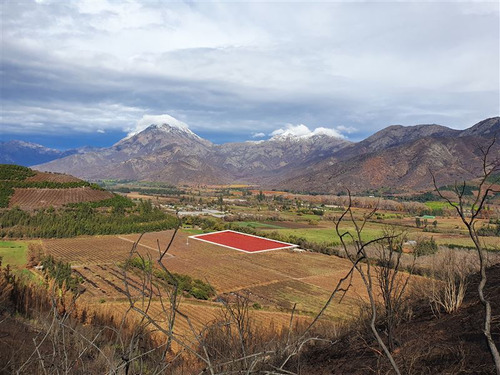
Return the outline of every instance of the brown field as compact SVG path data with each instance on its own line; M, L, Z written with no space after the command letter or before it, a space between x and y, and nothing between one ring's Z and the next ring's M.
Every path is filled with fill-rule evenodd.
M237 293L249 297L250 315L257 328L271 327L278 331L289 324L292 310L296 311L294 324L305 325L321 310L340 279L345 276L350 268L350 262L343 258L310 252L296 252L288 250L279 250L262 253L245 253L191 239L188 233L179 231L163 264L172 272L189 275L209 283L215 288L218 296L224 296L230 299ZM133 242L139 239L139 234L130 234L63 239L41 240L45 252L72 264L75 274L82 278L85 291L80 299L93 308L107 311L118 319L126 313L134 320L138 317L137 312L130 313L130 304L126 295L127 286L136 307L141 307L143 295L149 300L148 290L144 294L143 280L136 272L130 271L125 275L121 265L128 258ZM197 336L209 324L222 315L223 305L217 297L207 302L186 296L181 296L180 310L190 318L192 329L183 314L177 316L174 331L189 345L196 345L194 330ZM345 296L338 294L325 311L322 320L328 324L355 319L361 307L367 300L367 293L359 276L355 274L351 281L351 287ZM173 230L143 234L137 249L140 254L153 260L158 259L158 245L162 249L170 242ZM168 313L164 311L157 291L153 291L149 312L153 318L157 318L160 325L166 326ZM162 295L163 303L168 304L168 296Z
M154 195L141 194L141 193L131 191L133 192L127 193L125 195L126 197L131 199L142 200L151 200L156 203L166 204L179 202L177 198L165 197Z
M180 302L179 310L182 314L177 314L173 329L177 339L181 341L184 345L193 347L198 345L196 337L200 335L208 325L220 320L223 315L223 305L219 303L188 300L184 300ZM290 314L285 312L258 310L250 308L249 316L254 328L263 331L279 332L290 325ZM135 319L141 315L135 312L129 313L129 302L111 301L113 302L97 303L87 306L96 311L103 313L107 316L111 316L120 321L124 315L128 313L128 318ZM154 301L149 304L142 305L141 302L136 302L136 306L147 313L162 327L167 328L169 311L164 309L159 301ZM294 315L292 328L306 324L310 322L311 318L306 316ZM176 341L173 345L174 352L182 348ZM159 339L163 341L166 339L159 335Z
M16 206L24 210L31 210L41 208L52 207L57 208L69 203L73 203L99 201L110 198L114 195L107 191L96 190L89 187L80 187L78 188L56 189L19 188L16 188L14 193L9 202L9 208L16 207Z
M349 269L349 261L333 256L307 252L302 253L284 250L252 254L240 252L188 238L188 234L179 232L163 264L172 272L186 274L210 283L216 290L218 294L230 294L234 292L249 294L252 303L256 302L272 311L289 312L296 302L298 311L307 316L319 311L338 281ZM123 290L124 286L122 271L117 265L125 261L133 243L140 235L84 237L74 239L42 240L46 253L73 264L75 270L84 278L87 296L92 299L101 298L118 301L124 298ZM365 296L360 279L354 278L352 288L342 304L332 304L326 314L331 317L346 317L352 314ZM158 258L157 240L163 248L171 238L172 230L143 235L138 250L143 255ZM131 293L138 292L140 283L136 276L131 275Z
M60 183L73 182L77 182L82 181L82 180L76 177L69 175L56 173L40 172L37 171L35 176L30 177L25 180L28 182L53 182Z

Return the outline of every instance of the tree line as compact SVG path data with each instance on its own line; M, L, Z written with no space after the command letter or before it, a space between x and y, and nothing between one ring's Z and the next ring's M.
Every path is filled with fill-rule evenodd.
M103 204L110 204L110 208L104 210L96 207L97 203L87 203L61 209L48 208L29 212L16 208L0 212L0 237L17 238L62 238L83 235L96 235L115 234L157 231L174 228L177 222L175 217L165 213L158 208L152 206L151 201L141 201L136 205L128 200L124 201L120 198L115 197L110 200L105 200Z

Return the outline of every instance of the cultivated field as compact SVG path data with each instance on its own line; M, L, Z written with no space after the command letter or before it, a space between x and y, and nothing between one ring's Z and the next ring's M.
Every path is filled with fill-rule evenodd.
M69 175L56 173L40 172L36 171L36 175L30 177L25 180L27 182L52 182L61 183L74 182L78 182L83 181L76 177Z
M9 202L9 208L18 207L24 210L32 210L51 206L55 208L64 206L65 204L72 203L98 201L111 198L113 196L111 192L100 190L96 190L89 187L80 187L76 188L53 189L43 188L16 188L14 193Z
M218 294L230 294L236 292L249 295L252 303L258 303L268 311L289 312L296 302L298 311L308 316L318 311L326 300L338 281L349 269L350 263L345 259L316 253L279 250L269 252L249 254L211 244L189 239L187 233L179 232L164 262L165 266L172 272L188 275L210 283L216 290ZM117 265L124 264L133 243L140 235L122 235L117 236L82 237L73 239L47 240L42 241L46 253L71 263L84 280L87 296L92 299L99 298L118 301L124 298L123 270ZM332 304L326 314L330 317L344 317L353 313L364 294L359 280L355 277L352 289L342 304ZM150 256L154 261L158 256L158 243L163 249L171 238L172 230L145 234L137 248L143 256ZM136 276L131 275L131 288L138 292L140 283Z

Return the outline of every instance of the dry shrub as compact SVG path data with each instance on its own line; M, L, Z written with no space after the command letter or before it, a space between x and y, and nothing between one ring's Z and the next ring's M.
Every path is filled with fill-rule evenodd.
M433 281L431 283L431 288L429 298L431 306L434 312L438 314L442 311L450 314L458 310L462 304L468 285L468 278L474 271L478 269L477 260L474 255L463 252L458 253L456 250L445 250L436 255L432 268Z
M42 256L44 255L44 251L42 245L39 243L30 243L28 246L27 262L26 266L28 267L26 268L32 268L37 266L40 264Z
M279 329L271 324L267 327L256 325L251 315L248 296L236 295L230 301L224 301L224 307L217 318L211 323L205 327L198 351L205 351L212 362L217 373L223 371L240 371L252 368L257 369L264 361L268 361L271 355L275 353L277 344L283 336Z

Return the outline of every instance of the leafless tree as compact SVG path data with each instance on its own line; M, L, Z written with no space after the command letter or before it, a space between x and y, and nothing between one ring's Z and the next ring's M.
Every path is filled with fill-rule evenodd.
M347 206L339 218L335 223L336 232L341 241L341 245L344 251L344 256L350 261L352 265L350 269L337 283L329 298L315 317L305 330L302 337L308 333L324 314L327 309L338 294L340 295L340 302L351 287L354 275L358 274L362 280L369 298L370 314L371 315L369 325L372 332L378 344L391 365L396 374L401 374L400 370L393 357L390 350L385 343L377 329L376 325L378 316L376 294L372 273L372 267L367 254L367 247L397 238L398 234L387 234L375 239L367 241L363 239L362 234L366 224L371 220L377 211L378 207L376 206L359 221L355 218L350 191L348 189L348 197ZM352 231L342 229L342 225L346 221L353 225L354 230ZM353 251L349 248L353 247Z
M376 206L358 222L355 217L353 212L350 191L348 191L349 201L347 207L335 224L336 232L340 240L346 256L351 262L354 268L362 280L369 298L371 313L370 328L379 345L396 373L400 375L401 373L389 349L380 335L376 327L377 317L377 305L375 292L373 282L371 264L366 252L368 246L390 240L392 237L387 235L368 241L363 240L363 231L366 224L375 214L377 210ZM345 219L354 226L353 232L341 228L342 224ZM354 253L349 251L349 246L354 246Z
M466 196L466 181L460 184L456 182L453 190L454 196L453 200L444 195L439 188L435 175L431 171L434 187L439 196L455 209L461 220L467 229L469 235L473 242L478 255L479 263L480 281L478 285L478 290L479 298L485 309L483 331L496 368L497 375L500 375L500 354L491 334L491 325L492 317L491 304L484 291L487 280L486 268L487 266L487 255L483 245L479 237L477 225L480 215L490 194L499 193L495 189L495 184L499 184L500 180L496 175L500 170L500 159L496 145L496 135L486 147L479 147L482 157L481 174L477 188L477 192L475 197L470 204L470 208L468 208L468 200Z
M379 289L383 302L383 321L386 327L388 346L391 353L395 348L395 330L403 318L405 306L407 302L407 288L414 269L416 256L413 256L413 262L407 267L406 272L402 272L401 265L401 258L403 254L403 244L406 239L405 232L398 232L392 227L387 227L384 231L384 239L378 245L378 265L380 266L375 268L375 273L377 280Z

